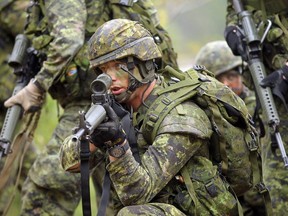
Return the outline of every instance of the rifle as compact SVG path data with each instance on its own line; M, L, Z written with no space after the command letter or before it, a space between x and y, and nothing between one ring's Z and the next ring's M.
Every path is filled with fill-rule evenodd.
M244 9L243 5L241 0L233 0L233 5L236 12L241 22L239 26L233 26L227 27L225 34L225 38L232 51L236 55L241 55L242 59L248 63L249 70L251 74L256 92L256 94L260 102L261 107L268 121L269 130L271 135L275 136L285 167L288 167L288 160L281 136L279 132L279 126L280 122L278 113L275 104L271 91L270 87L263 88L259 85L262 79L265 78L266 74L265 68L262 59L261 43L263 42L270 27L267 28L261 40L259 36L254 21L250 12ZM235 47L235 41L237 41L237 47ZM231 28L233 28L231 32Z
M73 129L72 141L76 142L80 141L80 148L81 170L81 181L82 203L82 210L84 216L90 216L91 214L90 196L89 175L89 159L90 155L89 142L90 136L97 127L105 120L106 116L106 112L102 105L108 103L110 106L112 103L112 95L108 91L112 83L112 80L110 76L105 74L100 74L91 84L90 88L93 93L91 96L92 104L90 108L87 112L81 111L79 113L79 126Z
M15 39L15 43L10 57L8 61L9 66L13 68L13 72L17 77L15 86L13 92L12 96L17 94L20 90L26 86L33 77L37 74L41 67L42 61L44 61L45 57L40 55L33 47L29 47L30 43L28 38L22 34L18 34ZM7 154L12 153L10 147L14 132L22 113L22 107L19 105L15 105L7 109L4 121L0 136L0 161L3 156L7 156Z

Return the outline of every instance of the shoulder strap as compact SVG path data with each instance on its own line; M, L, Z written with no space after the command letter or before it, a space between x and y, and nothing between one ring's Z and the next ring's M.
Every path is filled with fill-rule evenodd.
M143 135L150 143L156 137L158 129L163 120L166 116L173 108L182 103L182 102L191 98L197 93L197 87L199 87L201 83L198 79L195 79L196 75L193 79L188 78L170 86L157 93L160 96L154 101L148 110L143 122ZM167 66L168 67L171 69L171 67ZM193 73L197 73L196 71Z

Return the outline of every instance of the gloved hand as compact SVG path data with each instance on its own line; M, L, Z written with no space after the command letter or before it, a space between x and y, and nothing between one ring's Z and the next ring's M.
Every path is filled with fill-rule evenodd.
M283 67L273 72L267 76L260 82L260 86L265 87L274 87L278 84L280 84L284 79L287 83L288 82L287 77L288 79L288 66L286 65L283 66Z
M18 104L22 106L25 112L34 112L40 109L44 101L44 92L35 85L32 80L31 80L27 86L26 86L22 89L15 95L11 97L7 100L5 101L4 106L7 107L7 108L12 106Z
M227 26L224 31L224 36L228 46L229 46L232 52L235 56L241 56L245 62L247 59L247 57L245 45L243 43L244 36L242 32L238 26Z
M126 138L126 134L122 127L122 126L117 115L112 108L112 107L107 104L104 104L103 106L105 110L109 120L105 122L100 124L94 131L91 135L90 141L96 146L101 148L104 144L105 145L110 148L111 147L122 144L125 140Z

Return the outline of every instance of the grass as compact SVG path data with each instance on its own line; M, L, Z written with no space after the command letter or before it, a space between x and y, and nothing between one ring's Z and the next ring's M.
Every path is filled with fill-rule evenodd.
M46 145L50 138L57 123L58 115L60 115L62 110L57 108L57 103L49 96L47 99L45 106L42 108L42 112L35 134L34 140L40 150ZM18 215L20 214L21 200L20 194L17 190L15 198L11 206L7 215L8 216L13 216ZM96 203L94 187L93 186L92 181L90 181L90 193L91 199L92 215L96 215ZM74 214L74 216L79 216L83 215L82 212L82 203L80 202Z

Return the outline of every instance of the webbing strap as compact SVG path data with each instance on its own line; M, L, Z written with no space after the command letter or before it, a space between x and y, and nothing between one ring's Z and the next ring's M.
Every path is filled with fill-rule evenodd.
M259 194L261 195L265 205L266 212L266 216L271 216L273 215L272 206L271 198L269 192L267 188L263 182L261 182L259 183L255 186L258 191Z
M191 179L188 171L186 166L184 166L181 170L181 174L183 178L189 194L193 202L194 206L194 214L192 215L197 215L196 212L196 206L198 206L198 199L197 199L195 190Z
M162 95L164 96L160 97L151 105L150 114L144 119L144 123L143 124L145 128L143 131L145 137L150 141L152 141L156 136L158 129L160 125L163 120L172 109L184 101L189 99L194 96L197 92L196 89L199 85L200 84L192 86L191 87L183 88L176 92L171 92L168 96ZM161 97L161 102L158 101Z
M91 216L91 212L90 195L89 175L89 161L90 153L89 146L89 142L88 140L84 138L85 139L81 139L80 148L81 169L81 183L82 203L82 208L83 216Z

